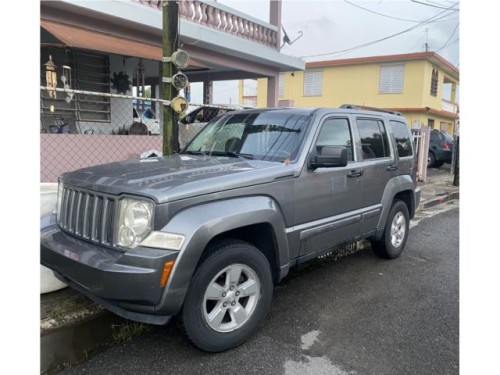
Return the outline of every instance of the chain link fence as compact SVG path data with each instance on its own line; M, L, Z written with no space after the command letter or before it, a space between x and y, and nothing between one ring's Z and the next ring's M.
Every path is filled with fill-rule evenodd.
M161 153L163 146L163 107L170 102L159 99L75 90L52 89L41 87L40 103L41 173L41 182L55 182L61 173L85 167L117 161L139 158L142 153L153 150ZM182 126L182 138L186 144L200 129ZM179 130L177 118L174 124L174 132Z
M41 170L41 182L55 182L61 173L85 167L122 160L137 158L144 152L152 150L161 152L163 148L163 107L170 104L168 100L79 90L51 89L47 87L40 87L40 96ZM174 143L175 152L182 149L206 124L212 118L229 110L241 109L236 106L229 108L225 106L193 104L186 109L185 115L176 115L174 122L173 137L179 141Z
M170 104L168 100L79 90L67 90L60 88L52 89L41 86L40 91L40 122L41 144L41 182L55 182L61 173L89 166L139 157L144 152L150 150L161 152L163 148L163 107ZM243 109L238 106L226 106L191 104L183 115L175 115L173 132L174 142L174 151L178 151L188 144L193 137L213 118L229 110Z

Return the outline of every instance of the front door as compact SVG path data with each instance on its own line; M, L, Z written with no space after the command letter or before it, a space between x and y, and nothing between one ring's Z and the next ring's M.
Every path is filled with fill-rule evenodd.
M312 151L316 150L316 146L342 146L346 148L348 153L348 163L346 167L318 168L314 171L305 167L300 177L295 180L296 213L294 230L300 241L300 256L330 248L335 245L358 236L359 229L360 214L355 211L362 208L362 172L359 168L353 140L351 124L348 117L325 117L322 122Z

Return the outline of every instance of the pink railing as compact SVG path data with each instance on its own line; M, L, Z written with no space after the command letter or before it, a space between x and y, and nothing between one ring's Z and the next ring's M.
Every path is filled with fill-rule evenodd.
M181 18L215 29L222 32L227 33L278 49L279 45L277 28L274 26L249 17L230 8L222 5L213 3L210 4L197 0L192 1L184 0L179 2L179 14ZM161 10L161 1L157 0L135 0L136 2Z

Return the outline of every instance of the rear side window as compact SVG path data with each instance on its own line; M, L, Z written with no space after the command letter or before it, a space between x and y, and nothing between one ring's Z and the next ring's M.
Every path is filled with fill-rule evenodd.
M388 157L390 156L390 151L387 133L384 126L383 121L375 119L357 119L357 126L362 146L363 159L366 160Z
M401 122L395 121L390 121L396 145L398 156L400 157L413 156L412 148L412 144L409 130L406 124Z

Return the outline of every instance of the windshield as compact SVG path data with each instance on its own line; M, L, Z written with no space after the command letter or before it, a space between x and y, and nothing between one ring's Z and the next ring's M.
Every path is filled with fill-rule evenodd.
M245 158L272 161L295 160L311 116L281 111L266 111L264 112L255 112L231 114L223 116L208 124L185 149L184 153L196 153L212 155L240 156Z

